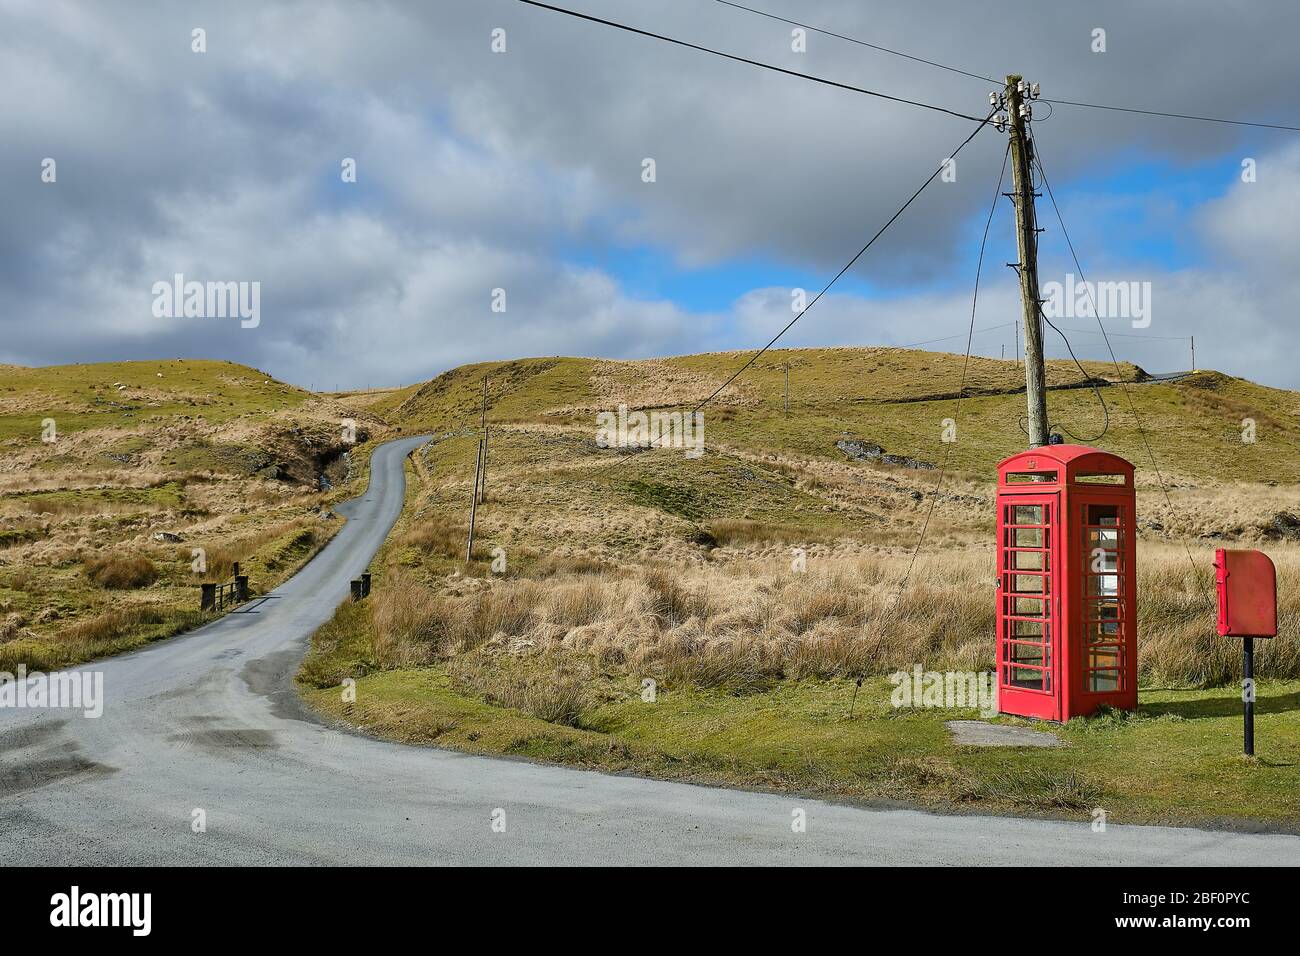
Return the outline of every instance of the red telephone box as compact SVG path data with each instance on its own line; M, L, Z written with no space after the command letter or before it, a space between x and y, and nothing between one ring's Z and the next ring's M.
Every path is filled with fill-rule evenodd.
M997 654L999 709L1002 713L1059 721L1091 713L1103 705L1127 710L1137 707L1135 512L1134 466L1118 456L1085 446L1064 444L1044 446L1014 455L1000 463L997 496Z

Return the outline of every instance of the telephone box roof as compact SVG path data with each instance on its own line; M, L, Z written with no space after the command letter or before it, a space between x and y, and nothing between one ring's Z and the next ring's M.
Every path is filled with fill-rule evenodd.
M1043 462L1063 466L1066 480L1079 473L1122 474L1132 477L1134 465L1120 456L1088 446L1072 444L1059 444L1042 446L1017 453L999 462L999 474L1001 478L1010 473L1041 469Z

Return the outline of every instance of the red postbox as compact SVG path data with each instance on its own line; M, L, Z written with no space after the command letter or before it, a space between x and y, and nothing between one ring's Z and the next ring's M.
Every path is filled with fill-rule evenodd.
M1135 517L1134 465L1122 458L1084 445L1047 445L1009 457L1000 463L997 493L997 656L999 707L1002 713L1059 721L1089 714L1103 706L1132 710L1137 704Z
M1273 562L1266 554L1255 550L1216 549L1215 565L1218 600L1217 632L1221 636L1240 636L1243 640L1244 753L1254 756L1254 714L1255 692L1254 669L1254 638L1272 638L1277 635L1276 572Z

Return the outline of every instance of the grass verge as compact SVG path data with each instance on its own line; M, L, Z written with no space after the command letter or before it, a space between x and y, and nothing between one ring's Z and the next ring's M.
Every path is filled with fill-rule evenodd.
M1240 756L1240 701L1234 689L1144 691L1140 711L1041 727L1055 731L1067 745L1060 748L976 748L954 746L944 721L978 716L972 711L891 709L889 679L872 677L864 685L852 721L846 716L854 682L846 679L784 680L762 688L664 683L653 703L643 700L641 681L586 656L493 657L476 667L462 659L426 667L376 670L370 655L371 626L364 606L348 605L320 632L300 678L305 699L322 714L369 734L410 744L438 746L478 754L521 757L584 768L690 782L806 794L832 799L905 802L933 809L1066 817L1089 826L1095 808L1105 808L1112 822L1255 827L1295 831L1300 794L1300 681L1262 683L1257 726L1258 758ZM338 685L343 676L355 677L355 701L346 703ZM1011 717L997 721L1031 726ZM491 679L475 678L491 667Z

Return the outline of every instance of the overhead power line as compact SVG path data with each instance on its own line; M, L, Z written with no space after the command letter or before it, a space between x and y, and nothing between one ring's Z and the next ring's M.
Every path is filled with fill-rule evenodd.
M985 224L980 245L973 291L970 319L959 387L953 412L954 425L959 414L968 376L977 309L980 281L991 222L996 210L1011 153L1011 145L1009 139ZM949 463L953 442L947 442L929 505L907 567L896 591L892 605L884 620L889 621L894 620L904 592L914 570L917 559L925 541L930 523L936 507ZM865 676L858 674L849 710L849 719L853 716L857 696Z
M858 45L983 81L999 84L1003 81L979 74L971 72L846 35L774 14L727 0L715 0L715 2L773 20L781 22Z
M1135 108L1048 98L1043 96L1042 101L1054 104L1121 112L1231 125L1300 132L1300 126L1295 126L1275 123L1255 122Z
M907 349L914 348L924 345L947 341L957 338L965 337L968 333L957 333L957 334L894 347ZM971 334L978 334L1014 326L1019 322L1012 321L984 327L979 329L974 329Z
M960 112L936 105L913 100L780 67L767 63L645 30L625 24L534 0L517 0L521 3L632 33L774 72L848 91L860 93L885 100L904 104L980 123L980 117Z
M822 28L728 0L715 0L715 2L762 17L787 24L934 67L956 74L1000 85L1004 81L994 78L869 42L862 39ZM1043 97L1040 101L1046 103L1213 123L1300 132L1300 126L1277 123L1257 122L1212 117L1183 113L1093 103Z
M935 179L943 170L948 160L944 160L921 184L902 205L830 281L779 331L718 387L691 410L689 414L693 415L707 405L747 370L797 323L803 316L807 314L844 274L848 272ZM955 158L991 120L994 114L979 120L978 124L951 154L950 158ZM630 459L620 458L611 464L617 465Z
M1136 339L1146 339L1164 341L1188 341L1192 336L1176 336L1142 335L1127 333L1120 333L1112 331L1108 333L1068 326L1062 326L1063 331L1075 332L1092 335L1106 335L1113 337Z
M777 334L695 409L697 411L728 386L768 350L822 298L830 289L868 250L920 195L925 189L943 170L949 160L945 160L927 178L895 213L891 216L844 267L823 287L811 301L780 330ZM954 159L990 121L994 113L989 113L950 155L949 159Z
M1122 390L1128 403L1144 447L1150 460L1167 508L1172 516L1174 510L1170 494L1128 383L1124 377L1119 363L1098 312L1094 300L1092 307ZM1035 149L1035 161L1076 269L1091 297L1091 292L1086 283L1078 257L1065 225L1062 214L1051 187L1041 159L1041 149ZM1193 573L1193 578L1208 604L1210 599L1188 543L1183 541L1184 549Z

